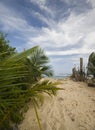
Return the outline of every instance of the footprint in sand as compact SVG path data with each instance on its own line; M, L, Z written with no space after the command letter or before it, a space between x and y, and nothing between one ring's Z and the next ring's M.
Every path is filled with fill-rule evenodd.
M91 98L92 101L95 102L95 98Z
M78 103L76 100L72 102L72 106L75 107L79 104Z
M79 130L87 130L87 128L83 126L79 126Z
M59 100L57 101L63 101L65 100L61 97L57 99Z
M74 114L73 115L70 111L68 114L68 115L72 121L75 121L75 117Z

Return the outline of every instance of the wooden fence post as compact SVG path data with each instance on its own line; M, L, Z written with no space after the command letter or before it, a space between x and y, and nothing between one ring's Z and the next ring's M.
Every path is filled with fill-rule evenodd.
M84 80L83 69L83 58L80 58L80 81L83 81Z
M83 58L80 58L80 72L83 73Z

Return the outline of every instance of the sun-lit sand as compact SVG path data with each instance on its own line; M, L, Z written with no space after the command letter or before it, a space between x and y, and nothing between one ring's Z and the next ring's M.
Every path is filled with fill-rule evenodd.
M45 98L44 104L38 110L39 115L43 130L95 130L95 88L91 87L88 87L86 83L80 82L76 82L70 79L71 78L68 78L61 80L61 84L57 86L65 89L58 92L57 96L52 98L47 96ZM23 122L19 125L19 129L22 130L39 130L38 124L36 119L34 110L32 105L30 103L29 108L29 109L25 115L25 118Z

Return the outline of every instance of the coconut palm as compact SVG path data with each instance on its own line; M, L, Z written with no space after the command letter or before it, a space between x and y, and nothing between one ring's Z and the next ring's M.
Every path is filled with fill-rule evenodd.
M48 58L41 49L37 46L23 52L15 54L2 61L2 63L0 60L0 129L3 130L9 129L11 125L15 123L19 123L23 118L23 111L25 107L25 103L26 103L31 100L34 106L40 129L41 129L41 125L40 124L36 107L37 106L39 101L42 103L43 99L43 94L44 92L50 95L55 95L57 90L59 90L60 89L54 86L56 85L48 81L39 82L39 79L44 75L51 76L52 74L51 68L47 65L48 61ZM1 54L0 54L1 56L3 55Z
M31 67L32 74L32 78L35 78L33 80L37 81L38 80L44 76L52 76L53 74L53 73L50 66L46 64L50 61L49 60L48 57L45 55L43 50L39 48L40 49L36 49L35 52L31 53L32 54L28 56L28 61L31 66L30 69Z

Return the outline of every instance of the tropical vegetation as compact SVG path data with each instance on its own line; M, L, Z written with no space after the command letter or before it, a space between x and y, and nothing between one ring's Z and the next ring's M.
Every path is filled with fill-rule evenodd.
M87 74L89 75L93 75L94 79L95 77L95 52L92 52L89 57L88 61L87 70Z
M16 53L16 48L11 47L9 44L9 40L6 40L7 34L5 34L1 32L0 33L0 54L3 54L1 55L0 56L0 60L2 60L15 53Z
M46 93L50 95L50 96L55 95L56 95L57 90L61 89L59 88L57 88L55 83L53 83L48 80L46 80L40 81L41 78L45 76L51 76L54 74L53 73L50 66L48 64L49 60L42 49L38 46L36 46L28 50L18 53L15 50L15 48L10 47L5 39L4 35L1 32L0 39L0 64L0 130L8 130L13 128L14 124L18 125L23 119L23 112L27 111L26 110L26 104L31 101L35 109L35 111L39 125L40 130L41 129L41 125L39 119L36 106L37 107L39 104L39 102L42 103L44 98L42 93Z

